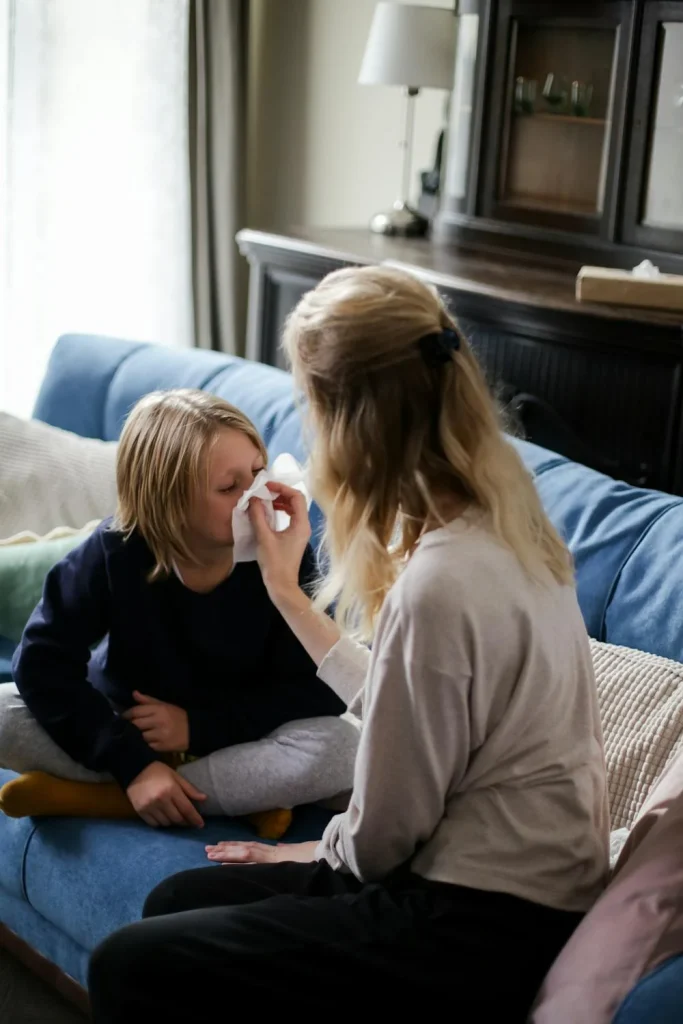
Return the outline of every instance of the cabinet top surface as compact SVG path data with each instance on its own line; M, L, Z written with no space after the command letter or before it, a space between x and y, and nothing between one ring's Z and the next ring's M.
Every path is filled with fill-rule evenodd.
M439 286L527 306L539 307L614 320L627 320L680 328L683 318L680 313L580 302L575 298L576 276L581 264L541 265L516 252L467 249L426 239L397 238L374 234L364 229L293 228L282 234L246 229L237 235L243 253L258 248L280 249L289 253L355 264L383 263L423 273L430 281Z

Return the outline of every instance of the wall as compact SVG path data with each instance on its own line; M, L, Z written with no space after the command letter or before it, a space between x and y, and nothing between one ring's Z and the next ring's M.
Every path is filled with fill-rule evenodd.
M251 70L248 155L249 179L247 215L249 226L271 228L294 226L364 226L376 211L390 207L400 191L405 98L400 88L358 85L357 79L376 0L257 0L252 6L250 66ZM414 199L418 192L418 171L432 166L438 131L443 123L446 92L425 89L417 98L413 169ZM453 0L418 0L426 5L453 8Z

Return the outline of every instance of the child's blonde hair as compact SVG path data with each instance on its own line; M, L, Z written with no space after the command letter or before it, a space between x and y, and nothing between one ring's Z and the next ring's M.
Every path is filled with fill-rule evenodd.
M152 551L156 562L149 580L169 576L175 559L193 561L193 556L187 546L185 535L190 508L198 487L206 485L206 456L219 431L225 427L245 434L268 463L265 445L254 425L241 411L223 399L197 389L174 389L149 393L134 406L126 422L120 439L117 456L118 505L114 525L128 537L137 529Z
M314 493L327 517L326 543L330 569L317 597L321 607L337 600L337 619L366 638L406 555L412 552L428 518L435 518L438 494L456 494L488 511L495 534L513 552L530 575L547 580L546 568L563 585L573 581L571 556L545 514L531 478L514 447L505 439L494 401L471 349L435 291L408 273L382 267L362 267L334 271L304 297L287 321L283 341L296 377L309 402L315 434L311 458L311 482ZM447 329L456 333L457 350L447 351L440 365L424 358L418 341Z

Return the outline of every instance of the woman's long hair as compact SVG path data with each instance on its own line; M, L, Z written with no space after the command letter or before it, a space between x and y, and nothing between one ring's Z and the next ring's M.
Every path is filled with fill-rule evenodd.
M321 607L336 603L339 624L364 637L371 636L377 614L406 557L414 548L427 521L437 518L438 498L455 495L487 512L495 537L515 554L530 576L548 581L547 569L559 583L568 584L573 578L571 556L545 514L531 478L517 452L504 435L496 406L469 345L434 289L407 273L381 266L336 270L302 298L285 325L284 344L298 383L307 398L314 431L310 468L312 489L327 518L325 541L329 565L317 598ZM455 347L439 361L426 358L420 340L446 330L455 331Z

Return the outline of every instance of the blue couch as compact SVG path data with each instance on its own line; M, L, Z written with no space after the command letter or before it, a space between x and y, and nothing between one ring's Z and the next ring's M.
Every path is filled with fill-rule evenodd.
M175 830L155 833L141 824L48 819L10 821L0 815L0 921L78 981L84 983L89 952L106 934L138 917L145 897L156 883L175 871L205 864L203 848L206 840L243 836L247 831L241 823L215 819L201 834ZM528 443L516 442L528 467L536 474L538 488L549 515L570 544L576 560L579 598L589 633L599 639L648 651L683 661L683 605L671 567L683 566L683 498L632 488ZM35 410L36 418L80 434L109 440L117 438L126 414L136 400L151 389L186 386L209 389L241 407L257 424L273 457L286 450L304 459L300 420L288 375L277 369L214 353L173 350L111 339L67 335L56 344ZM666 1015L666 978L679 987L683 976L677 964L642 983L618 1017L621 1024L682 1019ZM289 839L316 838L328 817L323 812L309 808L300 811ZM321 515L314 509L314 525L319 528ZM0 771L0 785L12 774Z

